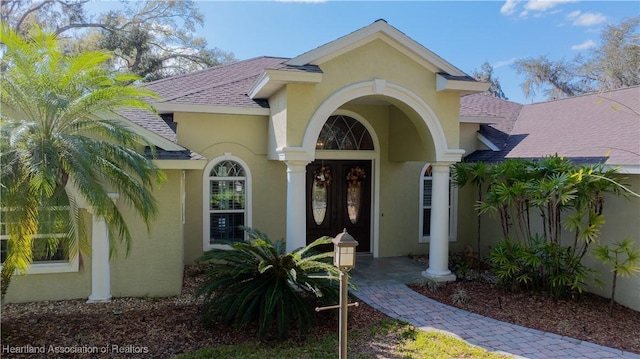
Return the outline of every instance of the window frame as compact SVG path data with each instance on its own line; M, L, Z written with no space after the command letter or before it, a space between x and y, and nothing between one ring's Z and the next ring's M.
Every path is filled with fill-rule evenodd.
M69 258L65 260L39 261L35 261L31 263L24 273L25 274L41 274L64 273L79 272L79 253L72 258ZM39 233L34 235L34 239L52 237L56 237L60 238L66 235L63 233ZM0 241L8 241L9 235L0 233ZM70 206L56 206L49 208L58 209L66 209L70 211ZM69 253L78 252L73 250L69 250ZM16 269L16 274L20 274L20 271ZM4 208L0 208L0 211L4 211ZM0 268L2 268L2 264L0 264ZM77 240L75 245L77 246Z
M457 242L457 225L458 189L453 182L451 176L449 176L449 242ZM424 204L424 181L432 181L432 176L425 176L425 173L428 167L432 165L431 163L426 163L422 168L420 173L419 192L419 226L418 230L419 243L430 243L430 235L424 236L423 234L424 218L424 208L431 208L431 206L426 207Z
M216 248L221 248L225 249L230 247L223 245L215 245L210 243L210 213L225 213L218 210L214 212L210 209L211 189L211 181L215 179L226 178L243 178L241 177L217 177L211 176L211 170L218 164L222 162L229 161L235 162L242 167L245 174L244 178L245 184L244 192L245 196L244 211L232 210L226 213L244 213L244 227L252 227L252 187L251 174L249 170L249 166L241 159L226 152L224 155L214 158L208 163L203 172L203 250L206 251ZM247 234L244 232L244 239L247 240Z

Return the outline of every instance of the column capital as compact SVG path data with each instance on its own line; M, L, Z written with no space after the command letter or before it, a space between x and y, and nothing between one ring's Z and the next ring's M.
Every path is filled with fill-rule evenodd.
M309 154L304 148L300 147L280 147L276 149L276 152L280 161L305 161L308 163L313 160L313 155Z
M288 161L284 161L287 166L287 172L306 172L306 167L309 162L305 160L286 160Z
M437 162L431 164L432 170L433 172L444 173L450 173L450 168L453 163L454 162Z

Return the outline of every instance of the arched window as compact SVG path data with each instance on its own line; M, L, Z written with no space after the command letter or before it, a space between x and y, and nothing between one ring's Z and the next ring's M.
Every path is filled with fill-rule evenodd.
M363 124L351 117L343 115L335 115L329 117L325 123L319 135L316 145L316 150L374 150L373 141L371 136Z
M246 164L239 159L228 154L215 159L205 168L205 187L204 191L205 199L204 223L205 227L204 250L210 250L214 240L240 241L244 240L245 236L242 226L250 226L250 177Z
M426 164L421 173L420 182L420 206L421 212L419 220L420 228L420 233L419 242L425 243L430 241L431 228L432 194L432 167L430 164ZM453 186L450 179L449 184L449 241L455 241L457 226L457 187Z

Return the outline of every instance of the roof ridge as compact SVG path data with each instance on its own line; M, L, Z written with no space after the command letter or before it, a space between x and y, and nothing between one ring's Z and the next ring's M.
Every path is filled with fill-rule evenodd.
M640 85L634 85L632 86L623 87L609 90L601 90L589 92L577 95L560 98L552 99L544 101L536 102L529 104L525 104L524 106L538 105L556 102L560 101L586 97L593 96L627 90L635 88L639 88L640 90Z

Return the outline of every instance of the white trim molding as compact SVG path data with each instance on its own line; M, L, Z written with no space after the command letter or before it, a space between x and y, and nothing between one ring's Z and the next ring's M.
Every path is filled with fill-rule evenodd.
M316 141L327 118L333 114L340 106L354 99L371 95L383 95L400 101L412 108L424 122L430 131L434 144L437 162L459 162L465 150L459 149L450 149L443 129L438 118L426 102L411 91L398 85L385 80L385 86L380 85L380 79L357 83L347 86L337 91L325 100L318 108L309 122L304 135L302 148L306 153L308 159L312 159L315 151ZM379 94L375 91L384 91Z
M316 72L295 71L279 70L265 70L258 78L248 92L248 96L253 99L258 98L263 99L268 98L283 86L289 83L312 84L310 85L320 83L322 79L322 72Z

